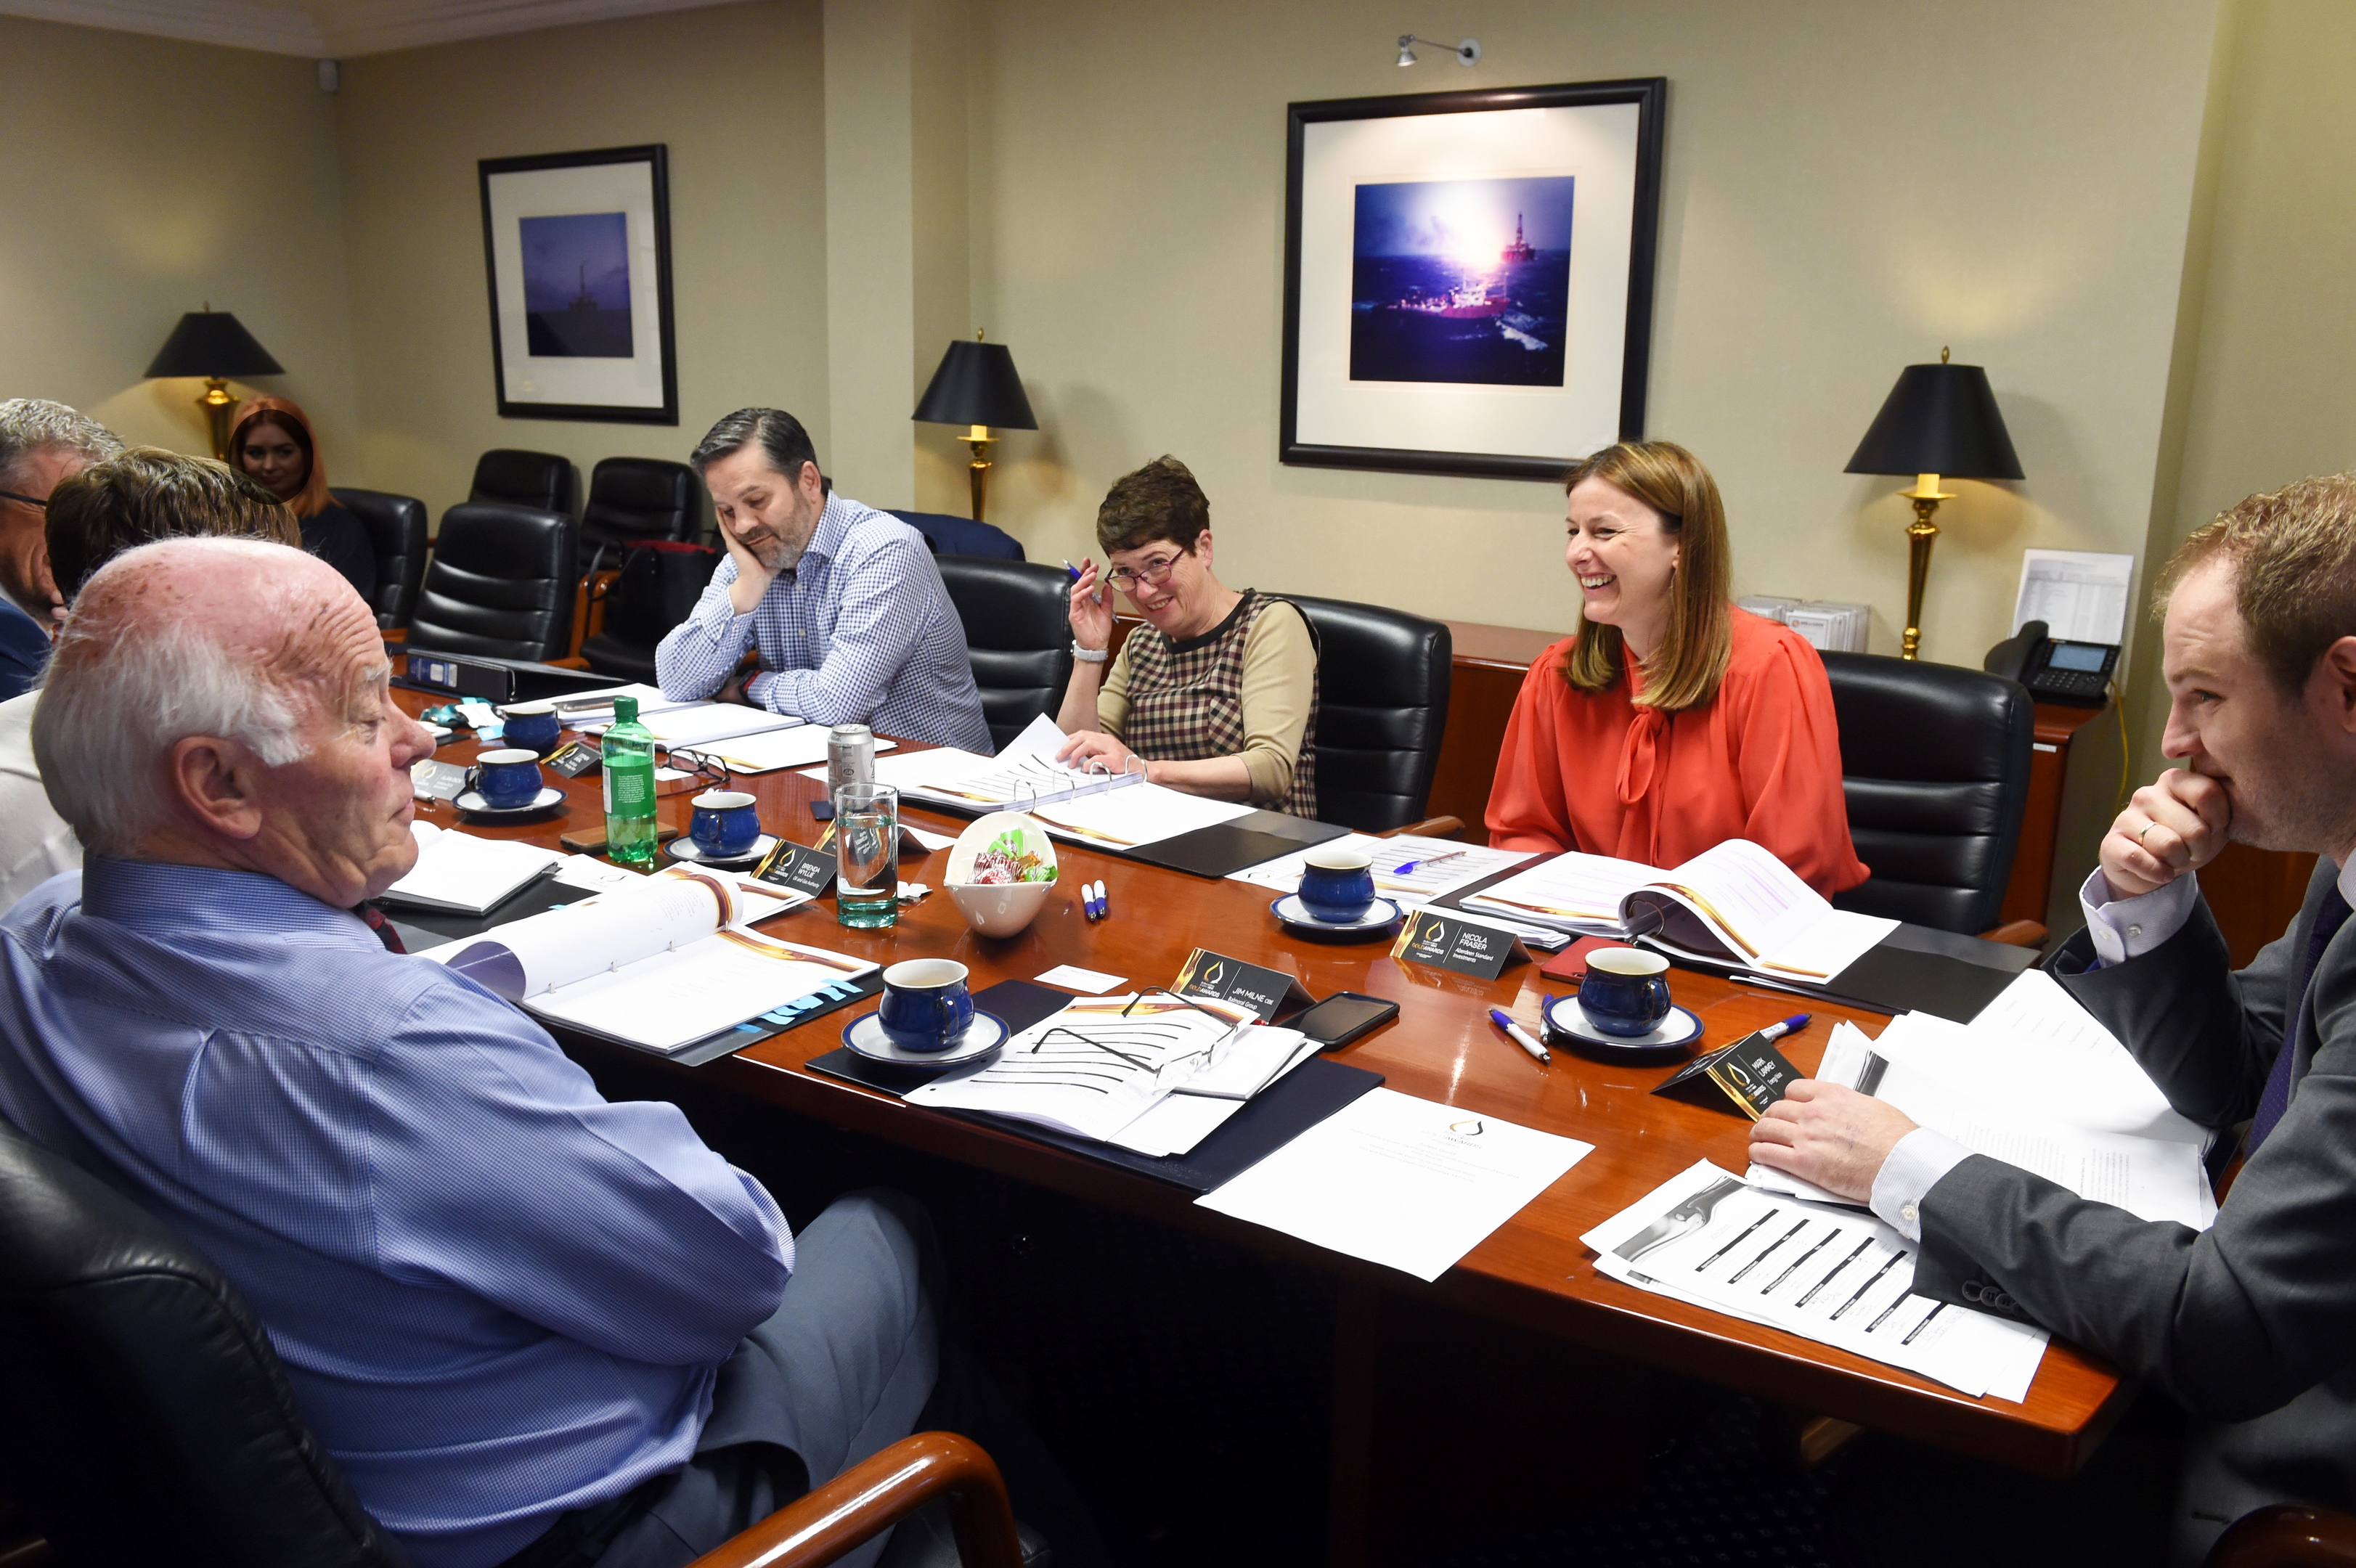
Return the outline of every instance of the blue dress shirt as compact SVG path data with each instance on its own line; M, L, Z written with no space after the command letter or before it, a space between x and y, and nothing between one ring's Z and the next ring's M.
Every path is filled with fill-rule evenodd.
M52 878L0 921L0 1116L136 1200L210 1257L251 1301L284 1361L305 1414L364 1504L426 1568L483 1568L519 1552L564 1510L607 1499L690 1458L709 1412L716 1368L777 1306L792 1264L792 1238L769 1195L701 1144L676 1106L607 1103L541 1027L442 965L390 953L357 917L262 875L91 857L83 871Z
M52 645L45 627L5 594L0 594L0 702L20 695L37 684L49 658Z
M669 698L705 698L725 683L748 646L757 645L766 668L747 682L746 696L755 705L820 724L867 723L879 733L991 753L994 750L972 673L964 628L921 534L904 521L839 496L830 496L812 539L793 569L778 573L751 613L735 615L729 593L740 572L733 555L721 564L691 616L664 638L657 656L659 685Z

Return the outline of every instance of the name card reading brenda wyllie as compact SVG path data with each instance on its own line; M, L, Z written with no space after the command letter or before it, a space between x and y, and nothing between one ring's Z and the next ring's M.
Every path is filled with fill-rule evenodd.
M1448 969L1486 979L1494 979L1522 953L1512 932L1451 912L1426 908L1416 912L1405 925L1390 954L1395 959Z
M782 839L755 874L758 879L815 898L823 894L838 872L837 856Z
M1296 976L1198 948L1193 951L1171 988L1178 994L1230 1001L1250 1008L1263 1022L1270 1021L1290 1004L1306 1004L1312 999Z
M1696 1103L1710 1104L1719 1091L1754 1122L1802 1075L1775 1047L1754 1032L1719 1050L1697 1057L1653 1089L1650 1093Z

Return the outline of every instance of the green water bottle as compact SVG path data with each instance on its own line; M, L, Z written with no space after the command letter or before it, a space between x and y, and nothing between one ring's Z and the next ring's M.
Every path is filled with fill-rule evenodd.
M603 775L608 857L618 864L645 867L653 861L658 839L653 735L638 720L638 700L623 696L615 701L615 721L602 738Z

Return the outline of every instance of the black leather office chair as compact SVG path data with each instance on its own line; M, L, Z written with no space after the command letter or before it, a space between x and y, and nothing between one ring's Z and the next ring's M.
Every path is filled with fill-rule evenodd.
M0 1123L0 1467L48 1548L66 1564L173 1563L177 1568L410 1568L407 1553L361 1507L306 1425L264 1330L231 1284L199 1253L112 1189ZM895 1536L884 1562L891 1568L1046 1568L1046 1543L1019 1535L1000 1476L987 1454L967 1438L934 1431L905 1438L749 1530L714 1553L723 1563L817 1568L930 1502L948 1510Z
M699 522L699 485L692 469L684 464L648 458L609 457L594 464L582 521L580 546L584 577L602 570L618 570L630 546L646 539L681 541L690 539Z
M1062 569L1026 561L944 554L935 563L964 625L971 666L994 745L1001 747L1034 719L1058 709L1072 669L1067 576Z
M1451 687L1453 637L1442 623L1375 605L1287 593L1280 595L1303 610L1318 636L1320 695L1315 742L1319 818L1363 831L1377 832L1416 822L1423 816L1446 723Z
M423 502L413 497L359 488L332 487L331 496L357 517L369 533L377 570L373 607L380 628L405 627L413 610L425 568L428 548L428 517Z
M568 657L576 591L579 585L578 523L562 513L505 504L469 502L446 511L410 624L407 645L412 648L537 661Z
M656 651L662 639L690 615L717 567L721 553L711 547L676 540L650 540L630 548L618 574L602 598L603 613L599 629L584 638L580 653L592 669L620 680L652 684L656 677Z
M2026 689L2011 679L1956 667L1859 654L1824 653L1838 718L1846 802L1856 853L1873 871L1867 882L1834 898L1837 907L1976 934L1997 925L2028 798L2035 708Z
M468 500L479 502L498 502L573 515L575 510L575 471L570 460L561 455L513 449L494 449L482 453L476 466Z

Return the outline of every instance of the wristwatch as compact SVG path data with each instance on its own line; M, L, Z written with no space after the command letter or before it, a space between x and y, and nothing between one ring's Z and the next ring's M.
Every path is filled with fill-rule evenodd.
M1072 646L1072 653L1076 660L1090 663L1105 663L1110 657L1108 649L1090 649L1084 646L1075 638Z

